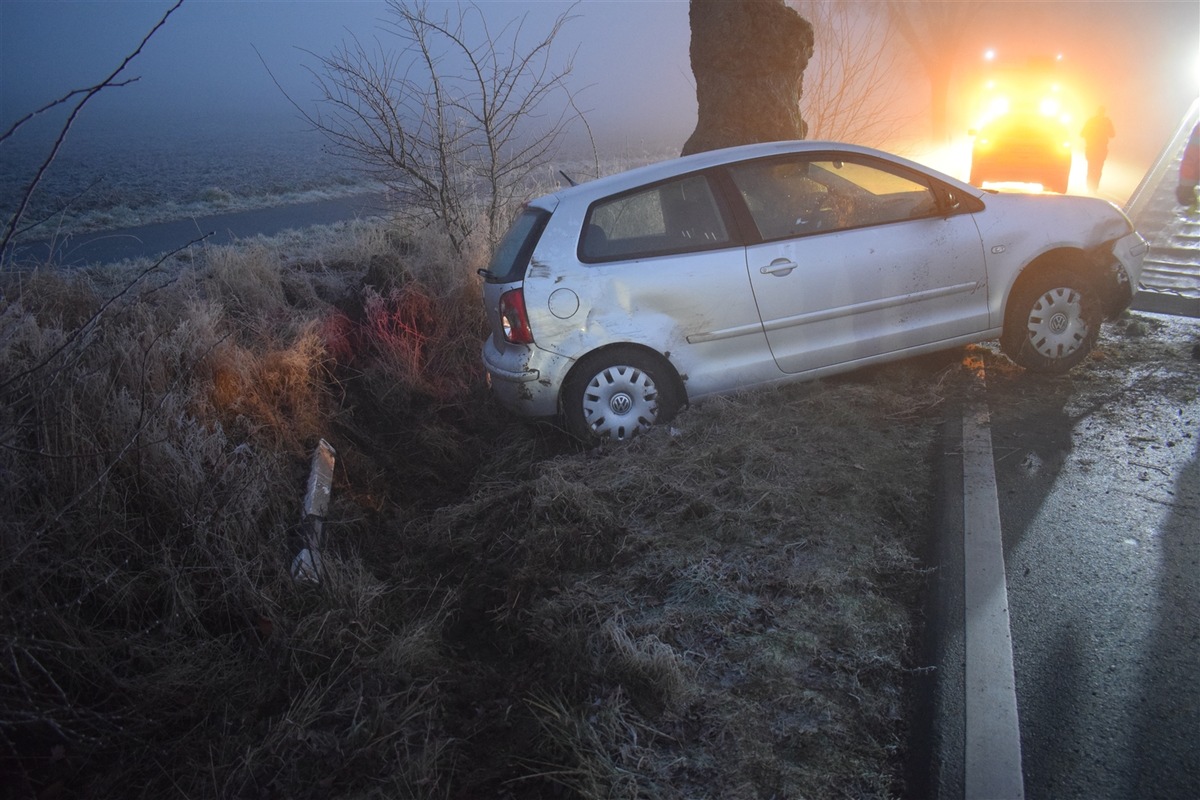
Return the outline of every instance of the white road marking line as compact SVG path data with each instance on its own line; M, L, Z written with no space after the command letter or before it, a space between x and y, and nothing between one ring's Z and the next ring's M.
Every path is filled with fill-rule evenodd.
M963 418L965 655L965 715L964 792L966 800L1023 800L1024 794L1019 730L1004 558L988 408L981 399L967 409Z

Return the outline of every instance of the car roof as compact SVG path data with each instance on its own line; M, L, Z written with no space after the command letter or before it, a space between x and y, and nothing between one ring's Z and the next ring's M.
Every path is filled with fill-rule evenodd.
M758 143L714 150L657 162L576 185L539 198L533 204L551 209L560 202L586 202L679 175L745 160L796 153L834 151L875 157L931 175L979 197L985 192L927 166L893 154L864 146L832 141L812 140L790 140Z

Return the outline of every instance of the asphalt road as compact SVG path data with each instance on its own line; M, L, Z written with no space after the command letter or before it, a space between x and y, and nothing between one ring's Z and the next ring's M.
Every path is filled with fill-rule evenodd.
M1200 341L1200 320L1156 316L1152 345L1130 338L1120 344L1127 354L1116 364L1085 367L1063 377L1036 376L1011 368L987 375L985 391L1007 591L1007 604L1020 745L1019 785L1005 797L1137 800L1200 798L1200 363L1190 352ZM972 753L968 679L972 612L962 590L970 581L970 514L964 515L963 493L970 497L966 425L947 424L941 484L942 505L929 619L936 632L930 682L932 721L917 723L918 747L928 747L929 773L913 784L917 797L971 798L964 775Z
M991 397L993 447L1007 572L1026 797L1033 798L1200 798L1200 368L1191 370L1190 388L1152 369L1135 370L1121 383L1082 387L1064 381L1037 402L1006 403L1003 398Z
M207 245L226 245L241 239L274 235L284 230L302 228L379 215L385 206L382 195L375 193L360 194L283 206L224 213L122 229L80 234L54 241L36 241L18 246L15 253L16 263L49 261L52 252L59 266L77 266L118 262L126 259L151 258L179 249L204 236Z

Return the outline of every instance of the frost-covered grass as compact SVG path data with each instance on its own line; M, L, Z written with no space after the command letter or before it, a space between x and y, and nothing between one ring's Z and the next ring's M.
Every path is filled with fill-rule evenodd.
M911 363L848 379L713 400L625 447L584 451L551 426L512 420L489 402L478 355L485 328L473 260L452 258L436 241L358 222L202 251L191 263L131 264L90 272L5 274L0 310L0 699L0 779L19 795L243 797L884 797L900 795L908 668L921 575L915 554L927 529L931 451L945 372ZM289 575L310 453L322 437L338 450L323 583L295 582Z
M41 223L20 238L28 242L98 231L116 230L163 222L381 192L384 187L361 174L353 165L326 152L321 137L285 115L251 127L243 122L139 125L98 123L71 137L39 185L22 223ZM9 219L58 131L35 126L0 146L0 219ZM643 144L616 155L563 158L533 176L532 195L547 192L566 184L561 172L577 182L678 155L677 151Z
M46 221L27 235L28 241L89 231L117 229L210 214L305 202L378 189L344 162L323 152L322 139L286 115L267 119L254 126L244 120L168 119L149 121L83 119L43 177L23 221L27 223ZM47 154L58 127L47 122L24 128L0 147L0 219L7 221Z

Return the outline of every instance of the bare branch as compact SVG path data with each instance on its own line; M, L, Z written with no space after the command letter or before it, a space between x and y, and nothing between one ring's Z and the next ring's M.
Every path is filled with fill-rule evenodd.
M330 55L316 57L310 71L319 96L314 110L306 110L280 87L305 120L339 153L391 189L397 201L397 213L417 223L435 225L460 255L468 248L482 220L488 243L499 239L507 207L551 155L568 125L581 116L566 84L574 58L555 65L551 52L555 39L571 17L569 11L556 18L545 33L526 40L527 15L492 32L480 7L469 3L436 18L429 3L388 0L389 19L380 27L391 47L376 41L370 49L352 35ZM543 111L559 97L562 105L551 114Z
M104 89L129 85L138 78L118 80L119 76L142 51L151 38L165 25L169 17L183 4L184 0L177 0L142 39L134 51L125 57L117 68L99 83L85 89L75 90L19 120L1 137L0 142L6 139L18 129L36 116L57 106L67 104L72 98L83 95L71 109L49 153L36 172L35 176L23 193L17 209L7 223L0 239L0 254L5 253L23 216L27 210L33 194L56 157L77 117L87 103Z
M38 116L68 102L72 98L102 88L123 87L138 81L141 77L134 77L123 81L103 83L83 89L72 90L62 97L49 103L17 120L7 131L0 135L0 143L11 137L23 126Z
M790 4L814 26L815 50L805 70L802 107L809 138L845 141L882 147L910 115L894 100L901 90L901 66L892 27L884 8L870 4L823 0L797 0Z

